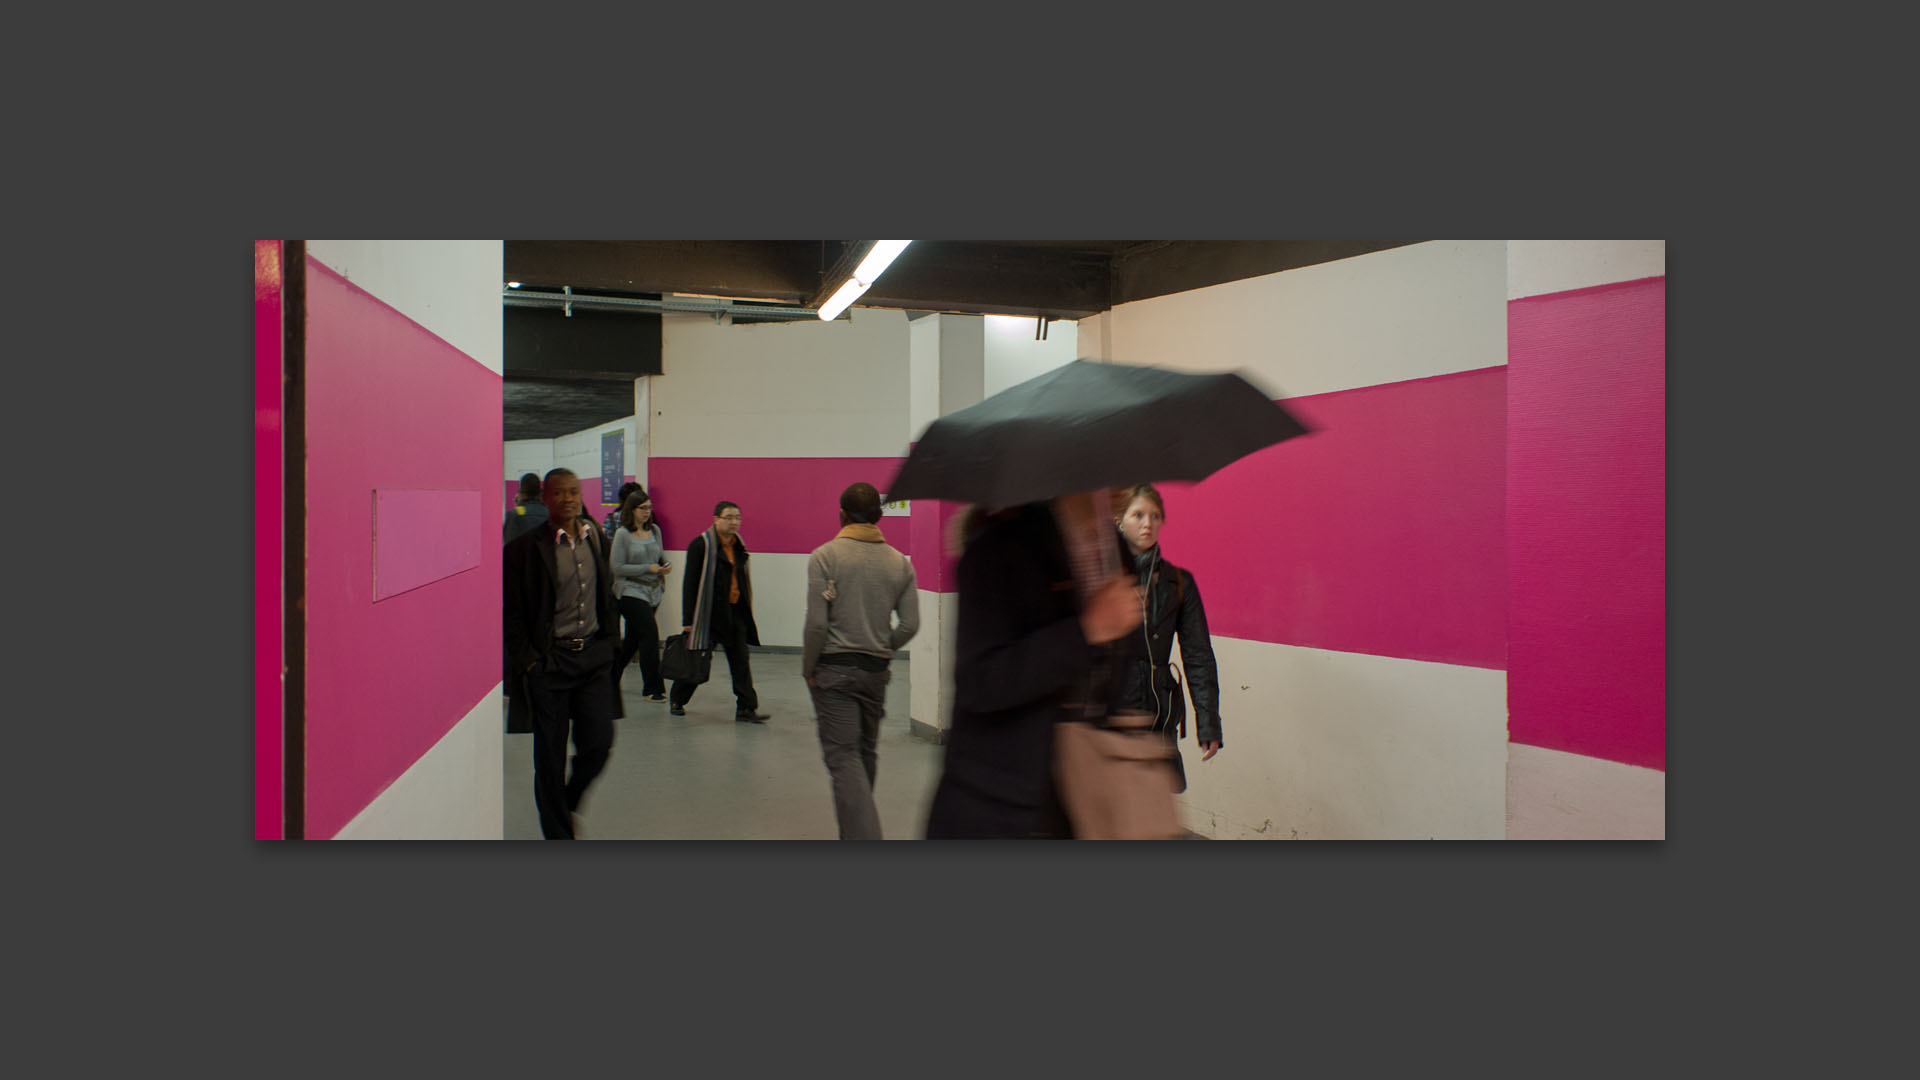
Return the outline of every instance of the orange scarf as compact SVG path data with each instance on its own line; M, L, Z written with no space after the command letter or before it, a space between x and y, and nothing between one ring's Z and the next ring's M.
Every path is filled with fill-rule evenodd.
M721 542L721 554L735 571L730 574L730 592L728 600L730 604L740 601L740 594L737 575L737 568L734 555L734 537L722 537Z

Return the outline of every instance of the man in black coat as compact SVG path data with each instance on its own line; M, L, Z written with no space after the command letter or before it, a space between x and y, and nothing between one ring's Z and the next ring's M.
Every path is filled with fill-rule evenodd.
M683 632L688 650L703 651L718 647L725 651L736 699L735 720L763 724L770 716L760 712L750 669L748 647L760 645L752 610L752 595L748 564L749 554L738 534L743 515L737 503L723 500L714 507L713 527L688 543L682 601ZM674 681L669 694L670 714L681 717L698 684Z
M1069 838L1072 834L1053 780L1053 724L1071 718L1066 703L1108 690L1092 685L1112 643L1141 623L1140 594L1130 580L1117 577L1081 607L1066 546L1050 505L1035 503L998 513L970 515L969 539L959 562L954 704L943 769L928 817L927 838Z
M572 839L578 836L577 812L587 789L608 762L616 717L622 714L612 678L619 627L612 572L589 520L583 517L580 479L568 469L552 469L543 480L541 499L549 514L547 525L530 530L504 547L504 653L509 684L527 697L534 730L535 797L543 835L549 839ZM575 750L571 777L566 776L566 750L570 736Z

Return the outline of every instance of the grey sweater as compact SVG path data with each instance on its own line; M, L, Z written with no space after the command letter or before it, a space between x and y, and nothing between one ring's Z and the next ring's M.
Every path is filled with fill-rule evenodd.
M646 569L662 560L663 548L657 530L651 528L645 533L636 535L630 530L622 528L614 535L610 561L617 584L616 595L622 597L637 597L657 607L664 595L664 577Z
M859 652L886 660L918 632L919 616L916 578L908 558L885 542L877 526L856 524L845 527L837 538L811 552L808 565L807 604L803 638L802 677L811 677L819 658L826 653Z

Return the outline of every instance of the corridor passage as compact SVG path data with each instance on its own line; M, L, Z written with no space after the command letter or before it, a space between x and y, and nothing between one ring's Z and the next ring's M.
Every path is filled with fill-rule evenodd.
M836 840L838 835L830 786L797 653L754 651L750 658L761 711L772 716L765 724L737 723L724 655L714 657L712 681L700 687L681 718L669 715L667 704L642 700L639 667L630 667L622 684L626 716L618 720L610 763L588 792L581 814L584 840ZM920 839L944 749L909 733L909 659L892 661L886 714L878 745L878 771L875 795L885 839ZM503 735L505 840L541 840L532 791L532 734Z

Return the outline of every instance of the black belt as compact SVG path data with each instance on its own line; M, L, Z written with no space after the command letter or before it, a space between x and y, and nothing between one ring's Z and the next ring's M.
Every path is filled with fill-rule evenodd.
M841 653L823 654L817 659L817 664L835 666L852 666L865 671L872 672L885 671L888 667L887 660L864 653L842 652Z
M580 638L560 639L556 638L553 647L575 652L583 651L590 639Z

